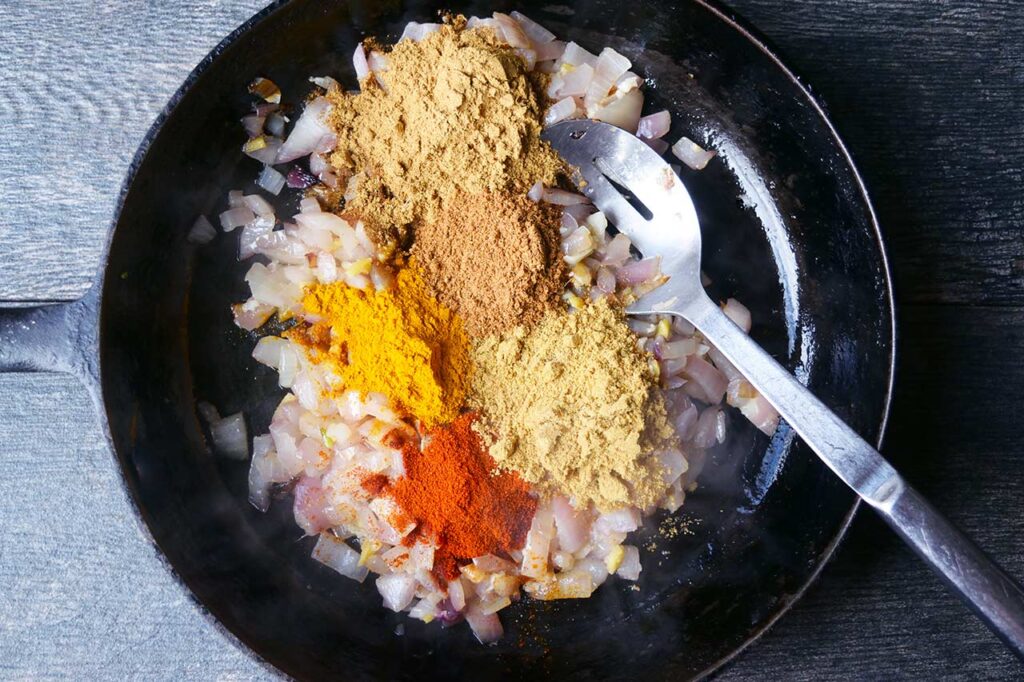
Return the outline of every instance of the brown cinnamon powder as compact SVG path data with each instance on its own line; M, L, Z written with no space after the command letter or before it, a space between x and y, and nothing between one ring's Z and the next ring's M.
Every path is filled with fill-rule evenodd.
M469 334L478 338L503 332L517 325L532 326L549 309L558 305L567 276L560 249L559 227L561 211L555 206L534 203L525 197L506 194L462 194L455 195L436 221L417 225L415 242L412 252L422 270L425 281L439 300L462 318Z

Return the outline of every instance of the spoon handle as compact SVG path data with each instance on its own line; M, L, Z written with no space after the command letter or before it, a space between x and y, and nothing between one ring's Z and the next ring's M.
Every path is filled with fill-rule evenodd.
M879 452L861 438L793 376L738 327L706 296L701 296L677 312L695 326L762 394L830 469L881 515L906 543L948 583L978 615L1020 658L1024 659L1024 590L964 534L954 526L904 480Z

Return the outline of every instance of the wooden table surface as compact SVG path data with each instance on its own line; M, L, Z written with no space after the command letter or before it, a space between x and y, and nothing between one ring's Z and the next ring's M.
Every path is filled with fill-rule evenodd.
M1024 442L1018 410L1024 393L1024 5L1019 0L735 0L731 6L760 29L823 98L865 176L885 231L895 272L900 333L897 389L886 452L937 506L974 536L1016 577L1024 580ZM7 679L254 679L276 675L212 626L170 576L137 527L84 389L63 375L0 375L0 677ZM192 67L228 32L261 7L263 0L62 0L0 0L0 301L65 300L81 295L97 267L99 250L128 161L153 118ZM799 679L997 679L1021 677L1022 668L869 512L862 512L837 556L803 600L762 639L719 677L726 680Z

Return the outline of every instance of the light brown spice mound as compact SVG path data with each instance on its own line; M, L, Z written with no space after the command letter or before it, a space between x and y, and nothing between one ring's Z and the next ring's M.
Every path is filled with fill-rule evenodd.
M462 318L469 334L477 338L502 332L519 324L529 327L536 323L548 309L558 304L567 276L560 249L559 226L562 212L556 207L533 202L525 197L502 194L459 194L434 223L417 224L413 252L426 282L439 300Z
M573 314L549 313L530 332L520 327L502 337L491 337L475 344L471 354L475 365L470 402L484 414L478 427L485 438L490 439L489 452L501 468L517 471L526 480L546 492L559 492L572 496L580 506L592 502L604 510L633 504L642 508L655 504L665 489L661 466L651 452L674 438L661 393L655 385L646 355L637 347L636 339L625 323L622 312L603 299Z
M403 40L387 55L388 70L381 74L383 88L371 77L363 80L361 94L334 92L327 95L333 105L329 121L338 134L338 144L329 161L344 174L366 171L345 211L361 216L377 243L403 242L414 219L436 220L440 208L458 193L510 192L523 195L537 180L552 186L565 164L540 136L544 97L544 74L533 74L510 46L498 42L490 29L464 29L460 19L418 42Z

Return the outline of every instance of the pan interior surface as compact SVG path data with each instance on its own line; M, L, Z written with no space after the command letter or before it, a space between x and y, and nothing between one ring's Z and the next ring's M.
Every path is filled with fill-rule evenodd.
M180 100L153 132L123 199L105 278L101 330L101 369L111 434L131 492L157 544L197 599L238 638L275 666L299 679L463 677L485 680L514 676L620 678L692 678L720 664L769 624L811 580L848 522L855 498L784 425L770 441L733 412L728 443L711 452L699 488L686 499L673 538L659 532L660 515L639 532L643 571L638 584L612 579L587 600L519 603L502 613L507 636L495 646L479 646L465 625L445 630L385 610L371 580L359 586L311 560L312 538L302 538L285 497L263 515L247 504L246 464L215 456L207 446L195 408L196 400L210 401L224 414L245 411L252 436L264 432L282 394L275 373L250 359L257 337L233 327L229 306L249 296L242 276L251 264L237 262L235 234L197 248L185 236L199 213L215 219L230 189L253 191L259 164L242 156L240 119L252 104L245 87L257 75L279 83L287 101L300 103L309 90L309 75L332 75L350 86L356 81L349 57L365 34L395 40L406 21L432 21L440 8L481 15L515 8L594 52L607 44L629 57L647 82L647 111L672 111L671 142L684 134L717 150L719 157L703 172L681 172L698 210L704 238L703 260L713 298L736 297L753 311L754 336L867 439L878 440L888 406L893 332L887 268L877 228L860 183L831 127L800 86L756 43L707 5L611 2L463 4L296 0L269 8L219 47L184 86ZM288 195L279 204L279 214L297 208L298 196Z

